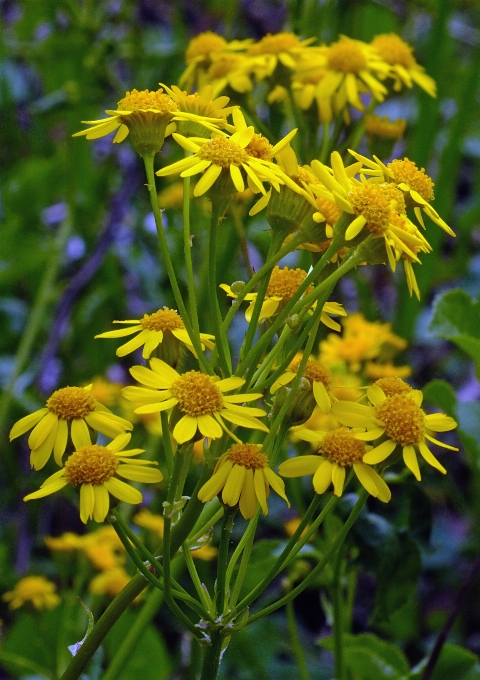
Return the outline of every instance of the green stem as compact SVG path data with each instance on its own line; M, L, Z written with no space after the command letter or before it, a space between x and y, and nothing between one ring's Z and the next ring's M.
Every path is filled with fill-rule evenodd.
M15 356L13 368L0 403L0 436L3 432L16 381L26 366L39 332L46 319L46 310L53 297L55 283L61 264L67 240L71 232L71 220L69 215L61 224L55 239L51 242L51 252L26 325Z
M293 600L286 605L287 621L293 653L298 667L300 680L310 680L310 676L307 667L295 617Z
M324 165L327 161L329 146L329 141L330 123L322 123L322 137L320 153L320 160Z
M265 380L277 356L283 349L285 343L291 335L292 329L287 325L285 325L277 342L270 352L267 359L264 361L253 375L251 381L253 383L260 384L262 380Z
M206 648L202 668L200 680L216 680L220 663L224 639L220 631L216 630L211 632L211 644Z
M238 206L233 201L230 207L230 213L239 238L240 248L249 278L251 278L254 274L251 264L248 249L248 245L242 220L239 214Z
M343 550L339 549L335 563L334 568L333 595L333 607L334 623L333 627L334 647L334 658L335 680L344 680L343 647L343 607L342 584Z
M236 509L226 508L225 511L221 530L219 548L216 585L215 586L215 604L218 617L223 615L226 602L226 579L228 556L229 547L234 518L236 513Z
M168 415L166 411L162 411L160 414L162 433L164 448L165 459L169 476L171 477L173 471L174 459L172 444L169 427L168 419Z
M222 506L218 509L216 509L219 504L218 498L211 501L212 504L209 513L202 514L199 519L199 528L195 526L193 530L194 533L189 537L188 542L189 546L195 543L198 539L202 537L222 518L224 511L224 507Z
M208 293L211 322L213 326L213 333L215 336L216 346L221 368L225 376L230 376L232 372L232 368L229 345L225 335L221 331L222 319L218 301L217 286L217 279L216 256L218 232L219 223L223 218L225 205L220 201L212 200L212 210L210 226L208 234L208 258L207 265Z
M154 158L151 154L143 156L147 179L147 187L149 192L151 205L155 220L161 256L171 285L177 306L202 368L209 374L214 374L202 350L201 343L199 335L195 332L191 322L180 290L172 261L170 255L166 238L163 227L162 216L159 208L156 187L154 168Z
M182 550L186 565L196 591L206 611L211 613L212 609L212 602L206 589L202 585L189 548L188 544L185 542Z
M190 314L194 333L200 338L195 282L192 259L192 241L190 225L190 177L185 177L183 181L184 182L183 193L183 227L184 249L184 255L186 272Z
M243 552L239 570L235 582L234 588L229 603L231 608L235 607L237 601L243 584L247 569L249 564L252 547L259 518L259 510L256 515L250 522L247 530L241 540ZM233 564L232 573L240 553L235 552L230 562L229 569Z
M103 680L117 680L124 668L132 652L138 643L144 632L160 608L164 599L163 592L155 587L149 594L145 602L132 625L123 639L121 644L107 669L103 675ZM179 560L175 560L172 564L172 572L177 577L180 575L183 568L183 563Z
M358 517L364 506L368 497L368 492L363 489L360 492L359 497L346 522L333 543L320 562L315 567L305 579L288 594L274 603L249 618L247 625L249 625L257 620L270 614L285 605L306 589L317 577L342 545L346 538L352 526Z
M249 351L253 343L258 327L258 323L261 311L267 290L270 277L266 276L261 279L259 286L247 332L242 346L240 350L240 361ZM278 233L273 233L267 256L267 261L271 259L278 251L283 241L283 234Z

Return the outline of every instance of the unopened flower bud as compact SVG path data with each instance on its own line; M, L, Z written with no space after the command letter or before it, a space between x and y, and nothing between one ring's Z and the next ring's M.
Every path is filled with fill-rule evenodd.
M230 289L231 287L231 292L235 295L239 295L242 291L246 284L242 281L237 281L233 283L232 283Z
M301 318L298 313L288 317L286 321L286 323L293 333L297 333L301 328L302 326L302 322Z
M316 404L315 398L310 383L306 378L302 377L296 392L292 400L290 387L281 387L275 394L275 398L273 407L272 418L275 418L282 408L288 398L290 402L285 418L291 427L302 424L308 420L312 414Z

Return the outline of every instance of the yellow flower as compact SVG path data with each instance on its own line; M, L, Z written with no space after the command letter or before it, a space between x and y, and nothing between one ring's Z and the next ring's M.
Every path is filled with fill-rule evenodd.
M247 56L257 57L261 57L261 65L256 69L257 78L262 79L272 75L279 63L290 70L294 69L298 60L305 51L305 48L313 42L316 38L310 38L301 42L299 37L293 33L287 32L281 32L273 35L269 33L256 43L250 46L247 51Z
M46 536L44 538L45 543L50 550L58 552L69 552L81 549L83 545L83 536L71 532L67 532L58 537Z
M89 592L95 595L107 595L113 598L121 592L131 579L131 577L123 567L119 566L99 574L93 578L89 585ZM137 601L138 597L134 600Z
M242 192L246 189L245 178L251 188L264 194L266 192L262 182L267 181L276 187L283 183L281 170L271 161L262 159L250 154L247 148L255 136L254 128L250 126L236 132L230 137L217 135L210 139L197 138L188 138L174 133L174 138L184 149L194 154L163 168L155 173L159 176L166 176L178 173L183 177L204 173L194 188L194 196L201 196L209 190L223 173L229 175L233 186L236 191Z
M126 559L126 551L118 535L112 526L103 526L96 531L83 535L81 548L94 567L99 570L106 571L125 563Z
M149 359L162 343L168 345L167 350L169 354L182 343L196 356L190 337L186 331L184 322L177 311L166 307L151 314L144 314L143 319L119 321L112 321L117 324L131 325L126 328L106 332L95 336L95 338L118 338L128 336L137 333L135 337L119 347L116 351L116 355L122 357L136 350L143 345L142 355L143 359ZM200 338L202 345L206 345L209 349L213 349L213 335L201 333Z
M307 276L307 272L299 268L293 270L285 266L282 270L277 264L272 271L258 321L269 318L280 312L291 299ZM335 315L346 316L346 312L339 303L328 302L324 304L321 316L321 320L326 326L335 330L340 330L340 325L331 319L329 315ZM245 313L246 320L250 322L258 293L249 293L243 299L251 303ZM226 292L229 297L236 298L237 296L227 284L220 284L221 288ZM310 285L305 292L305 296L314 289Z
M42 576L26 576L18 582L12 591L7 592L2 595L2 599L9 604L9 608L13 610L18 608L25 604L32 604L34 608L38 610L55 608L60 602L60 597L55 593L56 589L56 585Z
M373 161L350 149L351 154L364 165L365 169L361 171L377 177L383 177L385 181L393 183L403 193L407 208L413 207L416 216L420 224L424 227L422 211L439 226L451 236L456 236L453 231L438 214L430 204L434 199L433 182L422 167L419 171L414 162L405 157L403 160L397 159L386 165L375 156Z
M221 492L221 497L224 504L231 506L239 505L240 512L245 519L250 519L254 517L257 511L257 500L265 516L268 512L267 499L270 487L290 505L285 494L284 482L269 468L267 456L261 452L261 445L253 444L236 443L225 453L219 458L211 478L203 485L198 494L199 501L206 502L212 499Z
M28 440L28 444L31 450L30 461L33 468L38 470L44 467L53 452L56 463L62 466L62 457L70 440L76 449L91 444L90 429L112 438L132 429L131 423L115 415L93 397L89 386L85 388L79 387L65 387L54 392L46 402L46 406L19 420L10 431L10 441L33 428Z
M141 384L151 389L131 386L124 388L123 393L127 399L141 401L147 404L136 409L135 413L154 413L177 407L180 417L173 430L173 437L180 444L190 441L195 437L198 430L205 437L213 439L221 437L224 430L228 432L223 419L236 425L268 432L268 428L256 418L267 414L262 409L245 407L242 403L260 399L262 393L248 394L237 394L226 397L224 393L241 387L246 381L235 376L220 380L196 371L190 371L182 375L161 360L154 358L150 362L151 369L141 366L135 366L130 369L131 375Z
M322 412L326 414L330 412L333 396L330 391L332 381L332 377L329 369L319 362L312 358L309 358L303 372L303 378L306 378L311 384L316 403ZM278 378L272 385L270 390L274 394L279 388L292 382L297 374L301 359L301 355L292 362L283 375Z
M395 366L392 362L378 363L372 361L368 361L365 367L365 376L371 380L377 380L381 378L395 376L403 379L409 377L412 373L412 369L409 365L399 366Z
M284 523L284 527L286 534L290 537L292 537L297 529L301 522L300 517L295 517ZM307 525L299 537L302 538L306 534L310 527L310 525ZM313 534L307 541L312 542L314 538Z
M367 428L366 432L357 436L365 440L374 440L384 436L387 438L366 454L363 459L365 463L376 464L386 460L398 446L402 447L404 462L417 479L421 479L417 456L417 450L428 464L446 475L446 470L433 455L427 445L427 441L457 452L457 448L445 444L432 437L433 433L453 430L457 425L453 418L437 413L428 415L420 408L424 397L421 391L412 389L409 385L399 378L390 377L379 380L366 391L372 406L346 402L338 402L331 407L334 415L342 424L354 427Z
M388 502L391 497L390 490L382 478L368 465L364 463L366 448L358 433L344 427L327 432L314 431L307 429L296 430L296 436L310 442L319 442L319 455L305 455L292 458L280 464L279 469L279 474L285 477L296 477L314 474L313 485L316 493L323 494L332 483L335 495L342 496L346 474L346 467L351 466L360 482L371 495L384 502Z
M417 63L413 53L413 48L405 42L396 34L392 33L388 34L382 34L375 36L371 43L372 47L376 50L381 59L388 63L391 68L390 77L394 77L394 91L400 91L403 86L411 88L414 83L418 85L428 93L431 97L436 97L436 85L434 80L430 76L426 75L423 68Z
M258 63L258 59L248 58L243 54L227 52L212 54L211 63L204 77L205 81L211 84L214 94L217 95L227 87L239 93L245 93L253 90L253 83L250 75L255 69Z
M330 367L340 364L346 363L352 371L357 372L361 369L361 362L378 358L387 353L391 353L392 349L396 351L404 349L407 345L406 341L393 333L391 329L391 324L379 322L370 322L365 319L362 314L350 314L346 319L342 320L343 333L341 337L335 334L329 334L326 339L320 342L320 361Z
M183 204L183 195L184 193L183 182L179 181L175 181L158 193L158 202L160 209L180 209Z
M26 496L23 501L37 499L52 494L69 484L75 487L80 485L80 520L85 523L92 518L97 522L103 522L109 511L110 503L109 494L122 501L132 504L142 503L142 493L119 479L116 475L132 481L148 483L157 483L164 478L160 471L146 466L157 465L154 461L131 460L131 457L143 453L142 449L123 450L130 440L131 435L126 433L118 436L106 446L88 444L78 448L67 460L64 468L52 475L44 482L39 490Z
M97 401L109 407L117 405L122 385L121 383L114 383L100 376L93 378L89 391ZM89 388L84 385L85 390Z
M175 129L175 125L169 126L173 121L189 121L200 124L210 130L217 130L217 119L210 118L185 111L181 111L176 102L160 88L156 91L138 91L134 89L118 102L118 108L114 110L106 110L108 118L92 121L81 121L91 127L76 133L72 136L84 136L90 140L105 136L116 131L113 143L121 143L130 133L134 147L139 153L151 151L156 152L162 147L165 136L171 133Z
M159 538L163 538L164 528L164 520L163 516L152 513L147 509L143 508L134 516L132 521L139 526L153 533Z
M218 554L218 548L214 547L211 542L208 542L203 545L197 548L193 549L191 547L191 554L193 558L209 561L213 560Z
M386 116L383 117L375 114L372 114L365 116L365 126L367 135L380 137L390 139L397 140L402 138L406 128L406 120L399 118L393 121L392 121Z
M359 94L370 92L377 101L382 102L388 91L378 78L383 79L390 73L390 67L371 46L365 43L342 36L340 40L330 45L311 49L303 55L303 60L299 62L293 78L302 85L315 85L309 88L308 97L303 94L297 84L297 100L301 108L309 108L314 97L317 103L320 122L331 122L333 116L341 114L348 104L363 112L364 107Z
M223 96L213 99L213 88L211 84L204 86L200 91L190 94L174 85L170 88L162 83L160 83L172 100L177 104L179 111L216 120L219 127L229 127L226 122L227 117L234 111L236 107L232 106L225 108L229 101L229 97ZM191 121L179 121L176 125L177 130L190 136L205 136L206 127L201 124L196 124Z

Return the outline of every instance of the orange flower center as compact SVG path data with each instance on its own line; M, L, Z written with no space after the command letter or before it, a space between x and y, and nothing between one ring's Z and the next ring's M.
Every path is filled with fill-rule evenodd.
M265 36L256 44L250 47L247 53L251 55L272 54L277 54L289 51L301 45L299 39L295 34L287 32L282 32L274 35L268 34Z
M71 455L66 462L65 467L65 477L70 484L74 486L81 484L87 484L100 485L112 477L116 470L118 465L118 460L114 453L106 447L98 445L89 445L80 448Z
M210 414L220 411L223 406L223 398L220 390L210 376L201 373L193 370L186 373L174 381L170 389L172 393L178 400L180 410L192 417Z
M240 465L248 469L262 469L267 466L268 462L267 456L261 453L261 445L238 443L232 446L228 451L228 459L232 461L235 464Z
M385 426L386 434L394 441L403 446L416 444L424 438L425 430L425 415L422 409L416 405L412 399L404 394L395 394L374 407L376 418L380 420Z
M96 401L92 394L83 388L79 387L65 387L54 392L47 401L46 405L48 409L60 418L67 420L77 418L82 418L86 415L94 410Z
M425 172L424 168L418 169L413 161L410 161L407 157L402 160L395 160L388 164L388 168L392 171L396 183L405 183L413 190L417 192L422 198L428 202L434 200L434 190L433 192L434 183L431 179Z
M389 376L378 379L374 383L379 386L383 391L387 397L390 397L399 394L405 394L412 391L412 387L407 383L399 377L395 376Z
M212 52L221 51L228 45L225 39L219 35L211 31L206 31L191 39L186 51L185 56L187 64L194 59L198 57L204 57L204 61L207 61Z
M399 205L404 208L404 201L401 192L392 185L387 183L381 184L367 184L355 187L349 192L348 197L352 205L356 215L362 215L366 220L366 228L376 236L382 236L388 228L391 209L392 207L397 208Z
M162 113L171 113L177 111L177 105L168 95L164 94L161 88L156 91L143 90L145 91L138 91L134 89L130 92L126 93L125 97L118 102L118 109L122 111L132 111L153 109Z
M347 73L358 73L367 67L367 62L366 58L360 46L353 41L344 39L332 44L327 55L327 62L330 69L336 71Z
M342 466L352 465L356 463L362 462L365 451L365 445L362 441L355 439L351 431L345 427L341 427L327 433L321 444L320 450L322 454L328 458L332 462Z
M271 157L271 152L273 148L266 138L259 134L254 134L253 138L245 148L245 150L249 155L259 159L265 160L269 160Z
M308 359L302 376L311 382L321 382L328 388L331 383L331 375L329 370L321 363L313 359ZM300 360L290 364L289 370L297 374L300 363Z
M287 301L293 296L308 274L300 268L294 269L290 269L285 266L283 270L277 265L273 269L266 293L267 297L279 297ZM307 289L306 293L310 292L311 286Z
M154 331L171 331L177 329L184 329L185 326L180 316L176 310L172 310L166 307L163 308L163 309L149 315L145 314L141 321L141 325L146 329Z
M400 65L407 69L411 69L416 65L416 61L413 55L413 49L395 33L378 35L372 40L372 45L383 60L392 65Z
M387 138L396 140L401 138L405 132L406 124L406 120L399 118L393 121L392 121L386 116L382 117L376 114L372 114L365 117L365 121L366 131L368 135Z
M205 143L197 153L197 157L202 160L207 160L223 168L228 168L231 164L239 166L243 163L247 163L249 159L247 152L239 145L226 138L220 137L217 137Z
M320 213L324 216L326 220L329 225L333 226L339 218L343 211L333 202L323 198L319 197L316 200L316 204L318 208Z

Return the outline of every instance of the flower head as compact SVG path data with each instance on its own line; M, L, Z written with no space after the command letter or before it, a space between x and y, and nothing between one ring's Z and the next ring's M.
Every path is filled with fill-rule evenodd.
M147 508L142 508L133 518L133 522L138 526L146 529L154 534L159 538L163 538L164 528L164 519L162 515L151 513Z
M161 360L154 358L150 361L151 369L141 366L135 366L130 369L130 373L138 382L146 387L124 387L123 394L128 399L142 402L146 405L136 408L135 413L154 413L175 408L178 418L173 430L173 437L180 444L193 440L199 431L203 436L213 439L219 438L227 430L224 420L240 426L268 432L268 428L256 418L267 414L262 409L246 407L240 404L260 399L261 394L237 394L228 396L224 393L239 388L246 381L235 376L220 380L196 371L190 371L181 375L177 371Z
M219 458L211 478L203 485L198 494L199 501L206 502L212 499L221 492L222 501L227 505L232 506L239 504L240 512L245 519L250 519L254 517L257 511L257 500L265 516L268 512L267 499L270 487L290 505L285 494L284 483L268 466L268 458L262 451L261 445L253 444L236 443L225 453Z
M312 38L302 41L299 37L293 33L289 32L282 32L275 34L267 34L259 41L248 48L247 52L247 56L258 57L258 64L255 70L258 79L262 79L268 76L272 76L279 64L288 69L293 70L296 65L298 60L305 51L306 47L316 39Z
M95 336L95 338L118 338L128 336L137 333L135 337L119 347L116 351L116 356L124 356L136 350L143 345L142 355L144 359L148 359L153 355L175 365L178 361L180 345L184 344L196 357L192 342L181 317L177 311L165 307L151 314L144 314L142 319L122 321L114 321L113 323L126 325L134 324L125 328L106 332ZM200 339L203 345L213 350L214 335L200 333Z
M316 403L323 413L329 413L333 397L330 392L330 388L332 383L332 378L330 370L318 361L310 357L307 362L303 371L303 378L307 379L311 385ZM273 384L270 391L274 393L282 386L287 385L293 381L298 372L301 361L301 357L294 359L283 375L278 378Z
M62 458L69 442L76 448L91 445L91 429L112 438L133 428L130 422L113 414L92 395L89 387L65 387L54 392L46 402L46 406L19 420L10 431L10 441L33 428L28 440L28 444L31 450L30 461L33 468L38 470L44 467L53 452L56 463L62 466Z
M433 433L453 430L457 425L453 418L437 413L427 415L421 408L423 396L421 391L412 389L400 379L395 380L391 377L380 379L366 391L371 405L345 402L338 402L331 407L334 415L342 424L354 427L366 428L366 432L358 436L367 441L372 441L382 437L382 441L364 456L364 463L375 464L385 461L399 447L401 447L404 461L417 480L421 479L417 456L417 450L425 461L445 475L446 470L431 452L427 444L428 441L448 449L457 451L457 448L445 444L432 437Z
M163 145L164 137L175 129L176 126L168 127L172 121L191 121L198 123L211 130L216 130L218 120L186 111L181 111L175 101L161 89L154 91L139 91L135 89L127 93L118 103L117 110L105 110L109 117L104 119L92 121L83 121L89 128L76 133L72 136L84 136L88 139L97 139L116 131L113 143L120 143L130 134L134 146L138 153L156 153Z
M229 102L229 97L225 96L218 97L214 99L213 89L212 85L206 85L199 91L189 94L178 87L174 85L170 88L162 83L162 86L177 106L179 111L184 113L188 113L208 119L213 119L217 121L216 125L219 127L230 127L226 122L227 117L235 110L234 106L226 107ZM176 124L176 131L188 136L195 136L208 137L209 133L206 126L192 120L190 121L178 121Z
M374 37L371 44L379 56L390 65L391 69L390 75L394 80L394 91L400 91L403 86L410 88L415 84L418 85L432 97L436 97L436 85L434 80L430 76L426 75L423 68L417 62L413 54L413 48L404 41L397 34L391 33L389 34L380 34Z
M376 114L372 114L365 116L366 134L371 137L377 137L395 140L401 139L406 129L406 120L399 118L392 121L386 116L380 116Z
M113 598L121 592L131 579L131 577L123 566L118 566L101 573L94 577L89 584L89 592L95 595L107 595Z
M131 460L132 457L142 453L142 449L123 450L130 440L131 434L124 434L118 436L106 446L88 444L78 448L67 460L64 468L52 475L44 482L39 490L26 496L25 501L41 498L57 491L69 484L75 487L80 486L80 519L85 523L92 518L97 522L103 522L109 511L110 503L109 494L127 503L137 504L142 502L142 494L136 489L128 485L118 477L138 482L156 483L164 479L161 472L148 466L157 464L153 461Z
M9 608L13 610L18 608L25 604L31 604L34 608L38 610L55 608L60 602L60 598L56 593L56 585L42 576L26 576L18 582L12 591L7 592L2 595L2 599L9 604Z
M352 467L359 481L370 494L384 502L388 502L391 497L390 490L381 477L370 467L364 461L366 446L357 433L345 427L340 427L327 432L315 431L307 429L300 429L295 431L296 436L310 442L315 442L319 444L318 455L306 455L293 458L283 462L279 467L279 474L285 477L295 477L313 474L313 485L317 494L324 493L332 483L335 495L341 496L343 492L347 467Z
M291 299L307 276L307 272L299 268L293 269L286 267L282 269L277 265L272 270L265 297L259 317L259 321L269 318L280 312ZM324 304L321 319L322 323L335 330L339 330L340 326L330 318L330 314L346 316L346 312L340 304L333 302L328 302ZM243 298L251 303L245 313L246 320L250 322L258 293L249 293ZM226 292L229 297L236 298L237 296L230 286L221 283L220 287ZM305 292L306 296L314 287L309 286Z
M45 536L45 543L50 550L57 552L63 552L82 551L95 568L103 571L108 570L125 563L126 559L126 554L125 549L116 532L112 526L103 526L97 530L83 535L75 534L71 532L67 532L58 537Z

